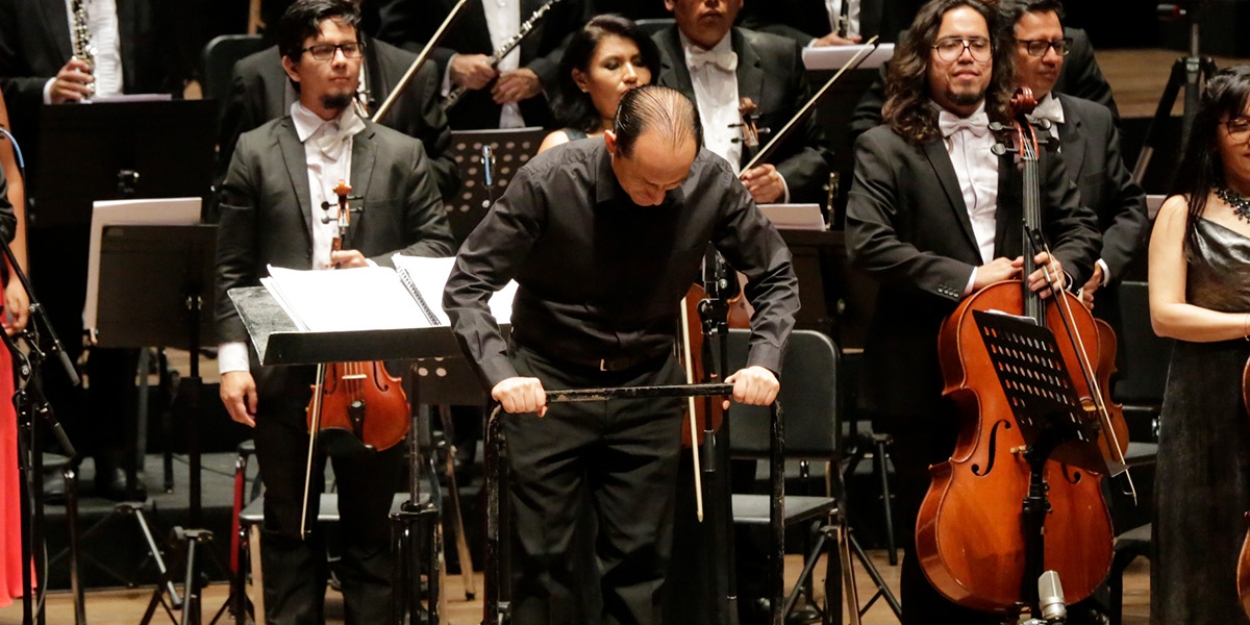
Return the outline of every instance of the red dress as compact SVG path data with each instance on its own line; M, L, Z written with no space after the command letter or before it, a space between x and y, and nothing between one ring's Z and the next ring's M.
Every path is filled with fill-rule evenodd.
M22 596L21 526L20 485L17 446L17 421L15 409L11 401L14 393L14 381L12 363L8 349L0 342L0 608L9 605L13 598Z

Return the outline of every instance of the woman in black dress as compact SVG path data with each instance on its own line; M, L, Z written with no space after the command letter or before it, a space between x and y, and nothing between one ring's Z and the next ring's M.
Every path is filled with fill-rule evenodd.
M1250 421L1241 395L1241 375L1250 353L1250 267L1250 66L1222 70L1207 84L1178 170L1174 191L1161 208L1153 229L1149 252L1149 289L1152 324L1157 334L1176 339L1161 415L1155 502L1151 621L1155 625L1244 625L1249 622L1237 599L1236 566L1246 527L1243 515L1250 507Z

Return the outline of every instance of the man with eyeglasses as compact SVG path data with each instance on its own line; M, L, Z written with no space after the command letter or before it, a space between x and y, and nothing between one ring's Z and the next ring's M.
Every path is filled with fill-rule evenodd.
M281 55L276 45L239 60L234 66L231 91L223 106L220 126L217 182L223 178L240 135L270 120L285 116L299 96L282 68ZM427 63L412 78L384 117L375 121L422 141L440 192L445 199L453 196L460 186L458 169L450 153L451 133L447 117L440 106L437 68ZM357 97L366 113L373 114L397 86L415 58L415 54L362 33L360 44L363 61Z
M278 24L282 65L300 95L287 116L242 134L223 185L217 254L216 315L222 400L233 420L253 427L258 462L267 487L261 552L267 620L272 625L324 623L323 606L327 575L324 531L313 522L309 538L301 537L301 511L308 438L305 415L314 375L311 367L260 367L247 346L247 333L228 295L229 288L258 285L270 265L298 269L327 269L389 264L392 253L442 257L454 253L453 237L421 142L359 117L353 107L361 65L357 7L349 0L296 0ZM389 620L392 558L388 517L393 495L406 484L402 445L369 456L332 458L339 500L341 559L339 566L347 623L380 623ZM354 217L343 251L331 251L338 227L321 206L338 203L335 188L341 179L352 187ZM311 502L323 490L324 457L315 462Z
M999 5L1005 23L1014 24L1016 83L1031 89L1039 104L1031 119L1049 121L1051 135L1059 139L1069 178L1077 185L1082 203L1092 209L1098 216L1103 238L1102 252L1092 275L1082 288L1083 301L1119 331L1117 286L1125 270L1141 247L1142 231L1148 221L1144 190L1132 181L1120 153L1120 135L1110 111L1100 104L1055 91L1055 86L1071 47L1071 39L1065 38L1062 24L1063 8L1059 0L1010 0Z
M896 469L898 527L913 527L930 482L929 466L950 459L962 417L944 394L936 340L940 325L966 297L997 281L1026 279L1030 290L1051 297L1041 271L1022 276L1023 254L1030 253L1022 239L1021 173L1008 153L996 155L997 138L989 129L990 122L1010 123L1010 64L1014 48L996 40L989 25L996 23L995 10L979 0L933 0L920 10L907 37L900 43L890 69L884 124L864 133L856 142L855 173L847 208L846 237L851 263L881 283L865 348L864 402L874 418L874 428L894 436L891 458ZM1095 214L1080 205L1061 158L1043 151L1039 164L1042 226L1055 255L1036 254L1034 262L1051 265L1068 285L1081 285L1089 278L1100 247ZM912 536L905 536L901 588L904 625L927 623L996 624L1002 615L982 614L953 603L932 586L918 562ZM987 522L1019 522L1017 517Z

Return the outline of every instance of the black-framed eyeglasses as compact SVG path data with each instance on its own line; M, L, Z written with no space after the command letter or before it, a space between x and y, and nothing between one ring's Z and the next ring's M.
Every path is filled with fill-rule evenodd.
M1242 140L1250 138L1250 118L1242 117L1218 123L1225 127L1230 137L1236 140Z
M980 62L988 60L992 53L992 46L988 39L978 37L966 38L953 37L939 40L932 47L943 61L956 61L966 49L973 59Z
M363 49L363 44L359 42L350 42L348 43L338 44L324 43L312 45L301 49L301 53L306 52L310 53L315 60L320 61L330 61L334 56L336 51L341 51L344 57L348 59L353 59L361 56Z
M1059 56L1066 56L1071 50L1073 42L1072 38L1064 38L1053 40L1017 40L1017 43L1025 47L1028 55L1035 57L1042 57L1049 51L1052 47Z

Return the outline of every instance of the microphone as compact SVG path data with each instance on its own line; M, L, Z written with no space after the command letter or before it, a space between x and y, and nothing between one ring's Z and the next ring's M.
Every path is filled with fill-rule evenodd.
M1059 625L1066 622L1066 605L1060 580L1057 572L1051 570L1043 573L1038 579L1038 590L1040 615L1049 625Z

